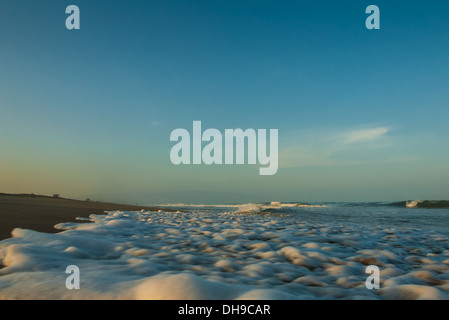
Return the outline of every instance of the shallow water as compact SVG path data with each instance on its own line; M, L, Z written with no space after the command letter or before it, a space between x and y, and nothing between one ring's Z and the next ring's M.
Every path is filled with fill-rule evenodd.
M62 223L55 227L64 231L54 235L19 229L13 230L14 237L0 242L0 263L6 266L0 272L0 298L27 299L278 299L449 299L449 239L446 219L447 209L428 209L387 206L380 204L272 204L266 203L229 206L174 206L189 212L112 212L107 215L91 215L92 224ZM81 290L67 290L65 286L67 265L77 265L81 271ZM365 272L368 265L377 265L380 270L380 290L368 290L364 284L368 276Z
M449 208L421 208L417 207L411 208L406 207L404 201L403 206L399 206L398 203L374 202L357 203L345 202L326 202L301 204L301 207L291 206L299 203L282 203L277 206L269 203L255 204L252 207L247 204L225 205L185 205L181 204L173 205L168 205L181 210L192 210L200 212L204 212L217 213L229 211L242 211L242 208L249 207L249 212L256 213L269 213L275 215L279 215L288 216L312 223L322 223L351 225L355 227L359 225L362 226L401 227L425 229L429 231L436 230L443 232L449 232Z

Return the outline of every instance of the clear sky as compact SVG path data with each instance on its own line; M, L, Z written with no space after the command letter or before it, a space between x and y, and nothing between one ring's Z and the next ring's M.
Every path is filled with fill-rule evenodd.
M0 10L0 192L60 193L64 196L144 204L176 202L215 203L274 201L362 201L420 199L449 199L449 1L326 1L204 0L124 1L88 0L58 1L4 0ZM205 166L174 166L170 160L170 132L177 128L191 129L193 120L201 120L204 128L259 128L279 130L279 172L273 176L258 176L259 165ZM72 3L80 7L81 30L65 29L65 8ZM381 30L367 30L365 8L372 3L380 7Z

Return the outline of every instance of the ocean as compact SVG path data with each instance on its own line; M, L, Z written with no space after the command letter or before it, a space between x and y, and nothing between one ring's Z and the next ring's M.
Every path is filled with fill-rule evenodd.
M279 215L293 219L298 219L312 223L340 224L356 226L362 226L369 225L373 226L418 228L430 230L449 231L449 201L426 201L375 202L267 202L259 204L207 205L202 204L198 205L192 204L163 204L159 206L175 208L179 210L215 213L232 212L238 213L247 212L245 213Z

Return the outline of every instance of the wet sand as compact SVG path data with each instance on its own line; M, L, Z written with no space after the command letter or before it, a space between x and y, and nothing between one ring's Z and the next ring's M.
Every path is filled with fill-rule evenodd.
M81 217L87 218L91 214L102 214L106 211L120 210L129 211L149 210L153 211L161 209L157 207L151 207L87 201L83 201L45 196L33 195L0 194L0 240L6 239L11 237L11 231L16 228L30 229L43 232L54 233L61 231L53 228L54 225L63 222L82 222L75 219ZM166 211L174 211L169 209L163 209Z

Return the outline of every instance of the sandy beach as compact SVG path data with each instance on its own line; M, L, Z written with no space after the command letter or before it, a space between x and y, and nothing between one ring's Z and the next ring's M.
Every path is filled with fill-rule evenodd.
M161 208L109 203L90 201L84 201L47 196L26 194L8 194L0 193L0 240L6 239L11 237L11 231L15 228L31 229L42 232L53 233L61 231L53 228L54 225L63 222L75 222L77 217L87 218L91 214L102 214L106 211L122 210L125 211L138 211L142 209L153 211L158 210Z

